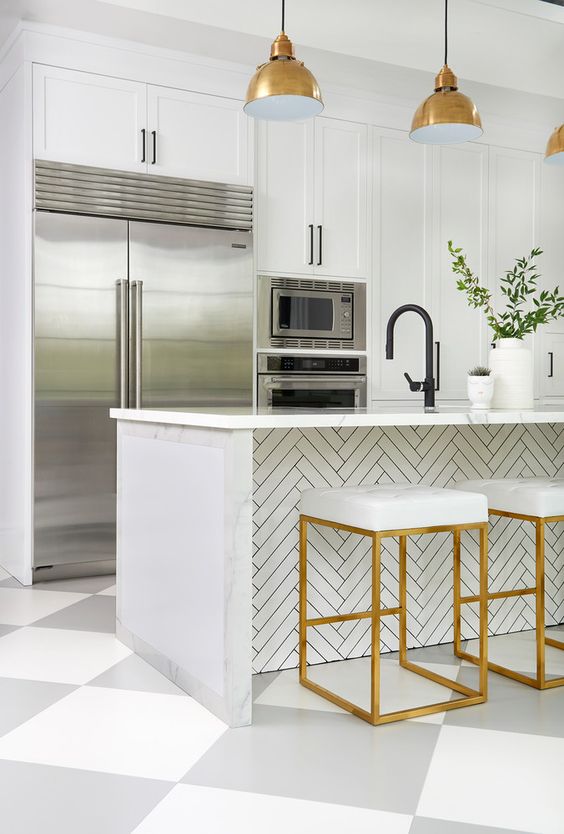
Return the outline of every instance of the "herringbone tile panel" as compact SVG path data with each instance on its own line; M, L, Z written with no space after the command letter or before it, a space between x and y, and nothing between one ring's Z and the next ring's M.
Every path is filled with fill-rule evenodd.
M559 474L564 462L564 425L503 425L499 426L290 429L256 430L254 434L253 597L253 628L254 672L263 672L297 666L298 507L301 490L312 487L401 482L421 483L443 487L463 479ZM369 609L370 603L369 540L329 529L309 527L309 596L311 617ZM408 548L408 624L410 648L452 641L452 539L446 534L411 537ZM534 532L532 525L498 517L490 527L490 569L492 590L534 585ZM310 662L336 660L368 654L370 642L368 621L357 621L310 630ZM564 621L564 523L546 526L547 587L547 625ZM534 608L529 598L513 598L491 606L490 633L500 634L534 627ZM382 605L394 606L397 599L397 543L389 540L383 551ZM467 533L463 535L463 583L467 593L476 593L477 538ZM382 632L382 651L397 650L397 618L386 618ZM477 616L473 605L464 607L464 636L475 637Z

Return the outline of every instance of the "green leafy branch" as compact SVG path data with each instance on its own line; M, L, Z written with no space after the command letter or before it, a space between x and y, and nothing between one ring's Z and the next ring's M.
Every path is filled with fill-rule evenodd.
M506 300L505 311L498 313L493 307L491 291L481 285L478 276L472 272L467 263L466 256L462 249L453 247L453 243L449 240L448 249L452 259L452 270L458 277L457 288L466 294L469 305L474 308L483 309L488 323L494 334L494 340L505 338L515 338L522 339L528 334L535 332L539 326L564 316L564 298L557 287L551 292L544 290L538 292L537 281L539 277L534 260L543 252L538 248L533 248L528 256L517 259L512 270L508 270L500 280L502 293Z

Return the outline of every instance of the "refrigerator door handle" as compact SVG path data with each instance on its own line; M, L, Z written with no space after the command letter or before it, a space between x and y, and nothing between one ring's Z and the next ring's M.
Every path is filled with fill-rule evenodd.
M142 305L143 293L143 281L137 280L131 283L134 302L134 352L135 358L134 379L135 383L134 394L134 406L137 410L142 408L142 361L143 339L142 329L143 315Z
M118 294L117 304L118 308L119 356L119 398L120 408L128 408L128 390L129 386L128 369L128 281L125 279L119 279L116 283Z

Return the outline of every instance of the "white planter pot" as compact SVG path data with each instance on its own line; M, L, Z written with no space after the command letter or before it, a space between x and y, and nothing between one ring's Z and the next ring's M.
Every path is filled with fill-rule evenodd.
M524 409L533 408L534 404L533 375L533 365L531 352L520 339L509 338L498 340L496 348L490 351L489 366L495 381L492 407L502 409Z
M494 392L494 378L491 376L468 376L467 381L467 387L468 397L471 403L472 409L486 409L490 408Z

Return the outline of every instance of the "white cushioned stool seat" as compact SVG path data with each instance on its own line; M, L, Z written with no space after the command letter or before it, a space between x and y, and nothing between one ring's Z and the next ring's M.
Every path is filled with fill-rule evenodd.
M303 490L299 512L304 515L371 531L410 529L478 523L488 521L488 510L486 497L476 492L465 492L419 485L403 484L390 484L364 485L336 488L322 488Z
M531 477L512 479L491 479L464 481L458 483L454 486L459 490L481 493L487 497L489 508L521 515L545 517L564 515L564 478Z

